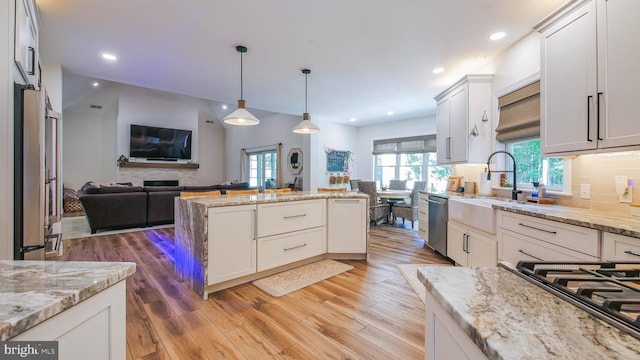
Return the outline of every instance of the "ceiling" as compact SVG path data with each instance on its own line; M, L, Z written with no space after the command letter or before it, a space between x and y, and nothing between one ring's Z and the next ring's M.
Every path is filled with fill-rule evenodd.
M350 124L357 126L432 115L436 112L433 97L464 75L476 71L505 49L529 33L533 25L566 0L404 0L394 1L368 0L261 0L230 1L226 0L36 0L41 24L40 53L43 62L61 64L65 76L74 75L63 87L63 103L72 94L86 93L95 80L106 80L212 100L229 106L222 116L233 111L240 96L240 55L235 49L235 45L246 45L249 51L244 55L243 94L249 109L296 115L303 114L305 103L305 78L300 69L308 68L308 109L312 119ZM503 40L493 41L487 37L497 31L507 32ZM104 51L117 55L118 61L108 62L100 57ZM436 66L446 69L440 74L431 73Z

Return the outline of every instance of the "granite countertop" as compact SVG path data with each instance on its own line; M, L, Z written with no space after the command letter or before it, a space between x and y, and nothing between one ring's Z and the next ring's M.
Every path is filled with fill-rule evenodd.
M0 262L0 341L5 341L58 314L67 309L134 274L136 267L135 263L117 262L31 261L21 261L5 260Z
M251 195L238 195L230 197L223 196L219 198L209 197L195 197L181 200L204 205L206 207L215 207L258 204L283 202L335 198L349 198L368 199L369 195L363 193L355 192L293 192L291 193L279 193Z
M492 204L494 209L502 210L564 223L580 226L617 234L638 238L640 238L640 218L627 215L614 215L592 211L588 209L570 207L555 205L519 203L505 201L504 203Z
M602 321L573 305L534 285L505 269L500 267L473 268L459 267L433 267L425 266L418 269L418 277L428 291L487 357L491 359L541 359L548 358L571 359L640 359L640 340L633 337Z

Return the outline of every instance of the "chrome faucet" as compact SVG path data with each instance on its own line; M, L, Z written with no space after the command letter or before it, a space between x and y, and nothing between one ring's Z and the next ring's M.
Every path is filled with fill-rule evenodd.
M516 187L516 163L515 159L511 153L501 150L499 150L492 153L489 157L487 161L487 165L488 171L487 176L487 180L491 180L491 175L490 162L493 156L499 153L503 153L507 155L512 158L513 164L513 171L506 171L508 170L500 171L493 171L498 172L504 173L513 172L513 182L512 199L517 200L519 192L520 194L523 191L518 191Z

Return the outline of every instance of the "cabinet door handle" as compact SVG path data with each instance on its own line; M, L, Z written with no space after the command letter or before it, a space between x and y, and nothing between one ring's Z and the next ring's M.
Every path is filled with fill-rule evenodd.
M467 234L463 234L463 252L468 253L468 236Z
M29 57L28 62L28 67L27 71L28 75L35 75L35 67L37 66L35 63L35 48L30 46L28 48Z
M591 95L587 96L587 141L591 142L592 140L590 137L590 107L591 101L593 97L594 96Z
M302 217L304 217L308 214L297 214L299 215L295 215L285 216L282 218L286 219L290 219Z
M257 222L256 209L254 209L252 210L253 222L253 240L256 241L257 239Z
M623 251L625 252L623 253L627 254L635 256L640 257L640 254L634 252L630 250Z
M600 135L600 125L601 127L600 118L601 109L600 104L600 100L603 94L603 92L598 92L597 95L598 95L597 102L597 139L599 140L603 140Z
M553 234L555 234L558 232L554 231L543 229L536 227L532 226L522 223L518 223L518 225L529 228L536 230L537 230Z
M519 249L518 252L533 258L539 261L545 261L545 260L528 253L525 251L521 249Z
M288 248L284 248L284 251L288 251L307 246L307 243L304 244Z
M447 137L446 140L446 157L447 159L451 159L451 137Z

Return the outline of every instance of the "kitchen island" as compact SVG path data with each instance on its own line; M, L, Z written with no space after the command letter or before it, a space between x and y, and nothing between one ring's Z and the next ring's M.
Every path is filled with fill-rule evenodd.
M426 359L488 358L493 359L635 359L640 358L640 340L592 316L583 310L530 283L502 267L471 268L427 267L418 269L418 277L426 288L426 319L425 338Z
M0 334L0 341L58 341L58 350L60 359L124 359L126 351L125 300L125 279L135 272L135 263L36 261L7 261L0 261Z
M324 258L339 259L367 260L367 247L369 218L368 195L354 192L338 193L295 192L291 193L248 195L216 198L210 197L176 198L175 213L175 270L196 293L206 300L209 293L257 279Z

